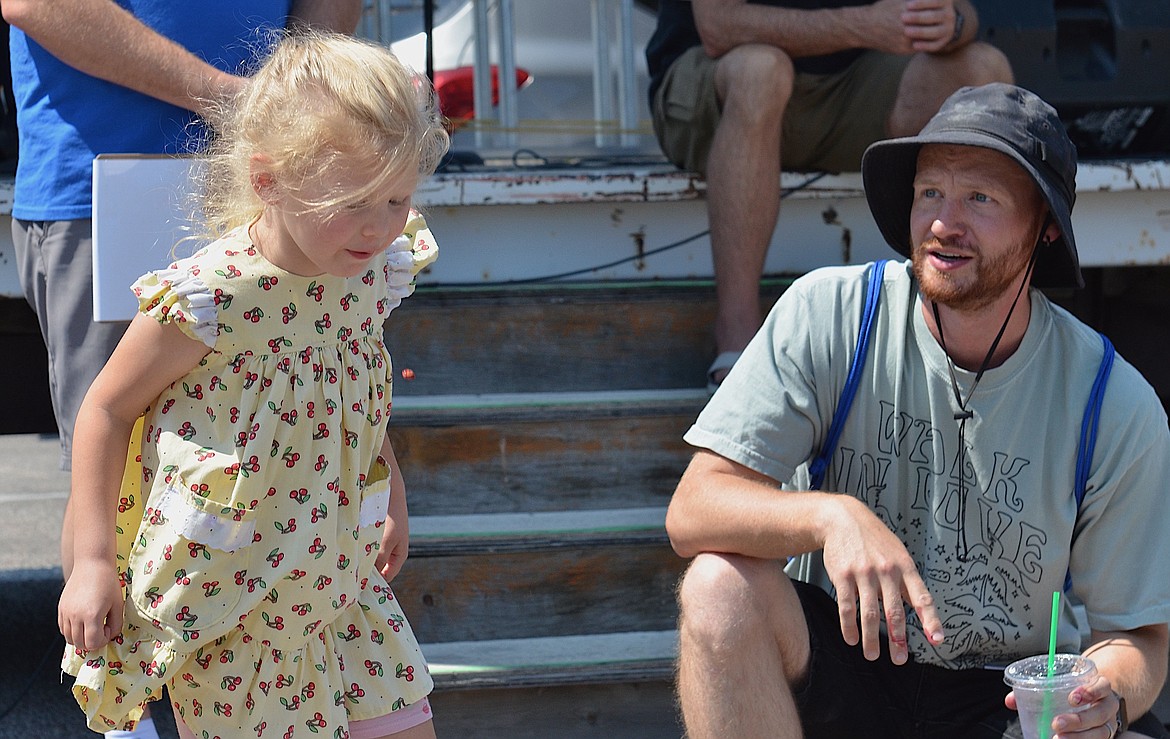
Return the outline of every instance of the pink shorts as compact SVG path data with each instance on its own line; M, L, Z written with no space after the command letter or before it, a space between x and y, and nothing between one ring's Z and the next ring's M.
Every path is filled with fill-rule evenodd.
M349 725L350 739L376 739L410 729L432 719L432 714L428 699L425 697L395 712L375 718L355 721Z
M432 714L428 699L425 697L399 710L376 718L354 721L349 725L350 739L377 739L410 729L432 719ZM194 734L176 717L176 722L179 735L183 739L194 739Z

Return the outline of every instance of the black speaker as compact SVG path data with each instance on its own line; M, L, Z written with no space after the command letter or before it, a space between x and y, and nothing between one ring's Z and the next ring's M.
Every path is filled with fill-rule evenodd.
M1170 3L1165 0L972 0L980 17L980 38L1002 50L1010 60L1018 84L1038 94L1056 108L1083 158L1120 158L1170 155Z

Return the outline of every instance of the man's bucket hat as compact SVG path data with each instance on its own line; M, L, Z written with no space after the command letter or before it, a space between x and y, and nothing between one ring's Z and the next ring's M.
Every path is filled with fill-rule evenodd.
M1031 284L1040 287L1084 287L1071 222L1071 213L1075 200L1076 150L1055 110L1034 93L1009 84L995 83L977 87L965 87L952 94L917 136L879 141L868 147L862 159L863 184L871 212L884 238L898 253L908 257L912 249L909 225L918 152L923 144L946 144L975 146L996 150L1012 158L1034 179L1049 207L1051 215L1062 235L1050 245L1040 247Z

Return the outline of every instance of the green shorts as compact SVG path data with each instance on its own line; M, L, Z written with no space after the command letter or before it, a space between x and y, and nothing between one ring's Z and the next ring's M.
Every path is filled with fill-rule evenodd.
M903 73L911 57L867 51L842 72L825 75L798 73L782 126L784 169L798 171L859 171L862 153L869 144L887 136L886 125ZM718 60L708 57L698 45L688 50L672 64L655 96L653 108L654 129L665 156L681 168L705 174L708 154L721 111L714 80Z

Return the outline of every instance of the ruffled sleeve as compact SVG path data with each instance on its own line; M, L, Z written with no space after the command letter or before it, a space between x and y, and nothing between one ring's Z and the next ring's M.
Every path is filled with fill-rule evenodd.
M139 311L163 323L172 323L190 337L214 349L218 335L217 311L215 298L209 287L197 276L185 269L173 265L168 268L149 273L138 279L131 288L139 303Z
M413 259L412 269L414 276L438 259L438 247L426 222L422 215L413 209L404 229L403 235L409 240Z

